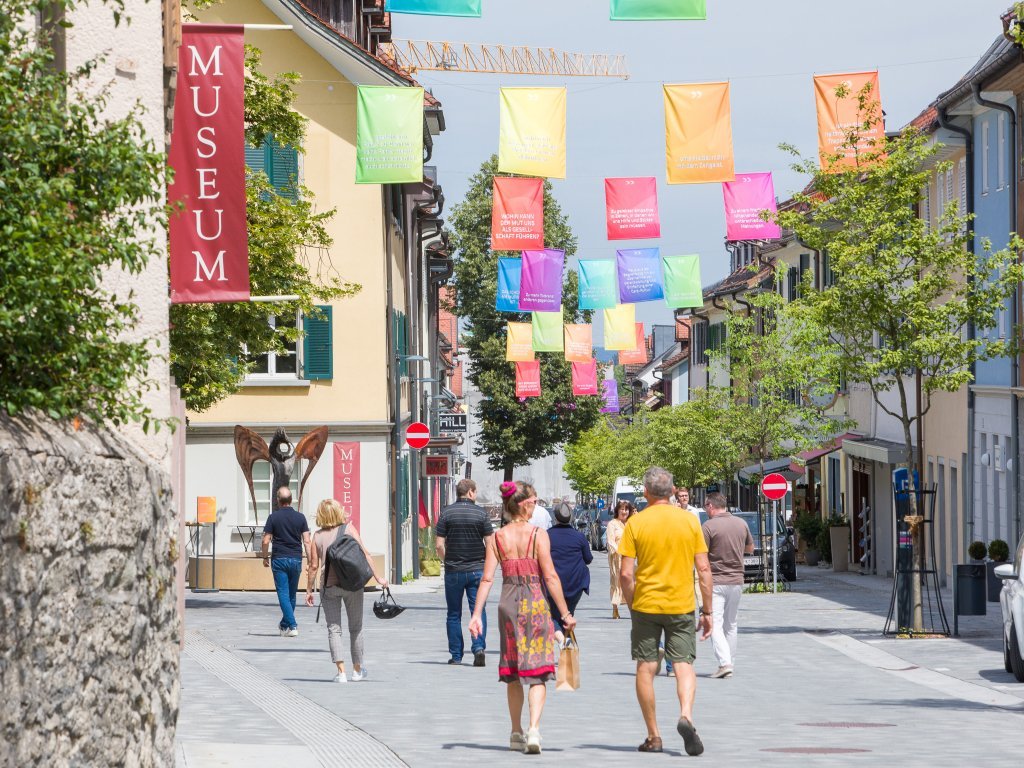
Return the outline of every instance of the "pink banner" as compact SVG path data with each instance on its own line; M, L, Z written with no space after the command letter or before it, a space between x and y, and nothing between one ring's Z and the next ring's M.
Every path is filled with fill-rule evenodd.
M775 213L777 208L772 177L771 173L736 174L735 181L722 184L725 205L727 226L727 241L778 239L781 235L779 225L761 220L761 212L766 210Z
M503 177L494 176L493 183L491 237L491 249L495 251L533 249L542 249L544 245L543 178Z
M334 442L333 447L333 497L341 506L343 510L351 514L351 523L359 529L360 519L360 442Z
M639 177L637 178L613 178L605 179L607 234L608 240L620 240L657 238L661 236L658 208L656 179L652 177Z
M540 361L524 361L515 363L516 369L516 397L521 398L536 397L541 395L540 365Z
M562 282L564 263L564 251L552 249L542 250L523 250L522 255L519 306L520 311L560 311L562 300Z
M574 396L598 395L597 378L597 361L593 360L588 363L579 363L575 362L571 363L572 371L572 390Z
M168 203L181 205L169 217L171 302L176 303L198 303L248 301L250 294L244 165L243 82L243 26L184 24L179 56L173 131L168 161L175 174L168 191Z

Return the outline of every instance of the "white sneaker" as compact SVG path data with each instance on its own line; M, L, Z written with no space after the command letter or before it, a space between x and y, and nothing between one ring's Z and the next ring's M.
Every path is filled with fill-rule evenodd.
M521 752L525 752L527 743L526 736L520 732L514 732L510 734L509 749L512 751Z
M364 666L361 670L354 671L351 679L354 682L365 680L367 678L368 672Z
M342 672L337 674L333 679L333 682L338 683L347 683L348 681L346 674Z
M287 636L290 637L296 637L300 634L297 628L293 628L287 631Z
M733 674L733 670L732 666L721 666L713 673L709 676L714 679L723 679L731 677Z
M542 750L541 747L541 737L538 729L531 729L527 731L526 742L526 748L525 752L528 754L540 754Z
M283 629L279 628L279 632L280 636L285 637L289 636L289 634L290 630L286 628Z

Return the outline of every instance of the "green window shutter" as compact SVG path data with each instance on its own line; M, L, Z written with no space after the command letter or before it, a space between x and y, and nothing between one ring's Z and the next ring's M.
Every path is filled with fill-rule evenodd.
M260 171L267 172L267 167L265 147L263 146L256 148L245 146L245 163L248 168L255 172Z
M333 378L332 312L332 307L328 305L317 306L320 313L319 317L303 316L304 340L304 378L308 380L328 380Z
M281 196L293 200L297 199L298 156L297 152L293 147L280 145L268 138L266 143L270 166L268 173L271 182Z

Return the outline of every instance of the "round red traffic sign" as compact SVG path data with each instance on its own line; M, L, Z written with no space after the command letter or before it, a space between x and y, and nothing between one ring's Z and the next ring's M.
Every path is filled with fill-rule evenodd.
M425 424L421 422L413 422L406 429L405 439L408 446L414 449L421 449L427 446L430 440L430 434L429 427Z
M789 488L788 483L785 477L778 473L770 473L763 478L760 486L762 494L767 498L774 501L783 499L786 495Z

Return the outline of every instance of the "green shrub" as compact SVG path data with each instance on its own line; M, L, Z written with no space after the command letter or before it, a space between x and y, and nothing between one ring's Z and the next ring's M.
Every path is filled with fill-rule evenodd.
M818 534L816 540L817 548L821 560L825 562L832 562L832 556L830 531L828 526L822 525L821 529Z
M808 548L816 548L817 544L817 539L823 526L823 522L820 517L815 514L806 512L798 515L794 522L794 526L799 534L800 538Z
M996 539L990 542L988 549L988 555L991 560L998 563L1006 562L1009 558L1009 547L1006 541L1000 539Z
M968 555L974 560L982 560L985 558L986 550L984 544L980 541L973 541L968 547Z

